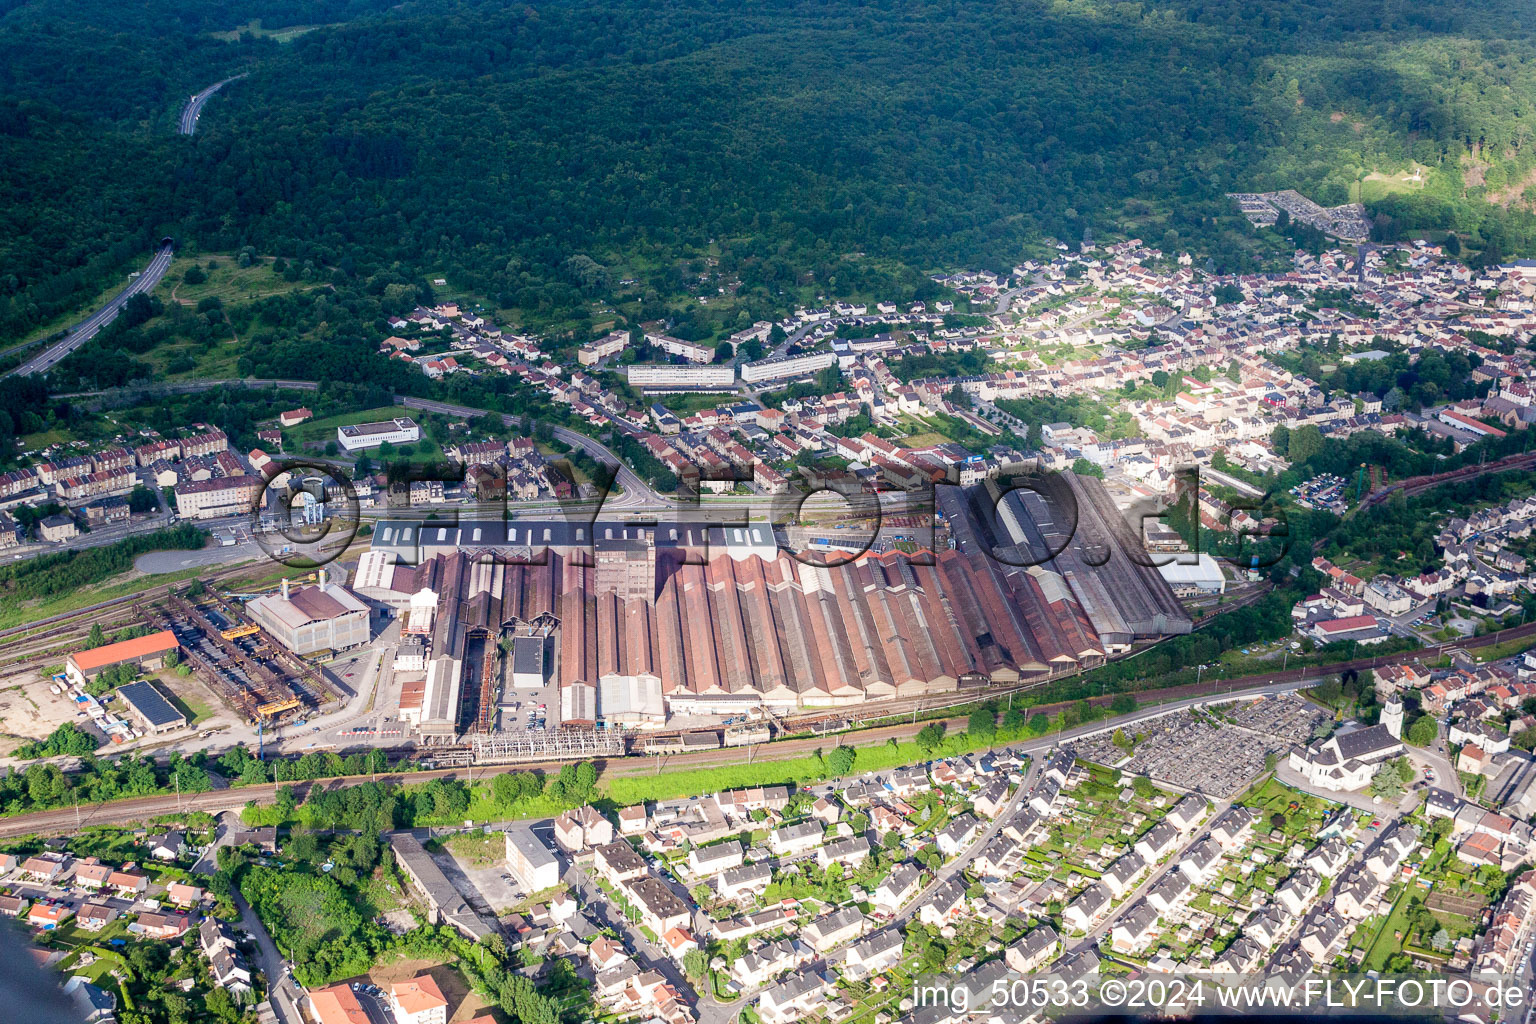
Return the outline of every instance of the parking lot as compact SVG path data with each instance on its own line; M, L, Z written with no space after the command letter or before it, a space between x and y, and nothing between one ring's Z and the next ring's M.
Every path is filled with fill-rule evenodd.
M499 722L499 728L504 731L534 730L540 727L546 730L557 730L561 723L559 686L553 681L544 686L536 688L513 688L510 684L510 659L503 659L503 673Z
M527 896L517 879L510 873L503 856L490 863L479 862L450 846L441 854L434 854L434 858L468 903L479 912L498 918L506 914ZM504 838L501 832L495 832L486 838L493 840L498 852L504 849Z

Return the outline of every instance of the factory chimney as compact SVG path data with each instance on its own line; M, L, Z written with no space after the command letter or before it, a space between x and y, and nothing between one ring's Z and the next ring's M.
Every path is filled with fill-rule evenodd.
M289 580L286 578L282 578L280 586L282 600L286 601L289 600Z

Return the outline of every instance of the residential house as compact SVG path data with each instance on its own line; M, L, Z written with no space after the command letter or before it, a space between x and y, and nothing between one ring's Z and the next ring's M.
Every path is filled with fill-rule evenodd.
M139 915L137 920L129 926L129 931L147 938L173 940L183 937L195 921L184 914L173 913L145 912Z
M963 914L967 900L966 885L961 877L952 878L936 887L921 903L918 908L918 915L921 923L934 927L940 927L952 923Z
M660 937L673 928L687 928L691 917L688 905L675 895L666 883L656 878L647 876L629 880L623 885L623 890L632 904L639 909L642 922Z
M1005 950L1005 959L1009 967L1021 974L1033 973L1050 961L1061 943L1060 936L1051 925L1045 924L1034 929Z
M1075 931L1086 932L1095 924L1110 907L1113 897L1107 886L1101 883L1095 883L1087 888L1065 907L1062 913L1062 920L1065 925Z
M356 994L350 986L345 983L310 991L308 995L310 1014L318 1024L374 1024L360 1003Z
M1186 833L1193 829L1204 816L1207 806L1205 798L1197 794L1189 794L1178 801L1165 817L1165 821L1171 825L1181 833Z
M594 867L598 874L614 886L619 886L631 880L643 877L647 872L646 860L626 841L620 840L596 848L594 852Z
M763 991L758 1000L756 1013L763 1024L790 1024L824 1007L827 995L834 990L834 982L830 973L805 970Z
M34 928L45 931L53 930L73 916L73 910L66 905L39 902L33 904L27 916L27 923Z
M725 871L716 879L716 890L723 899L738 899L746 895L763 892L772 881L772 870L767 863L743 864Z
M1147 901L1139 901L1127 912L1121 915L1115 922L1112 929L1112 944L1117 951L1128 953L1137 953L1143 950L1157 934L1158 913Z
M744 851L740 842L736 840L727 841L706 846L697 846L690 850L687 858L689 870L694 876L711 876L742 865L744 858Z
M834 863L841 864L845 875L863 863L869 856L871 849L869 841L862 836L851 836L822 847L817 850L817 862L819 867L825 869Z
M904 937L898 930L891 928L877 933L851 945L846 953L842 967L843 973L855 980L877 974L894 966L900 962L904 945Z
M1119 899L1132 889L1137 881L1148 866L1147 861L1133 849L1119 857L1102 875L1101 882L1110 891L1114 898Z
M389 1005L397 1024L447 1024L448 1003L436 981L428 973L409 980L392 984L389 991Z
M909 902L921 889L921 871L915 864L904 863L895 867L880 884L872 895L872 901L876 909L888 916L894 914Z
M1155 864L1177 846L1180 834L1177 828L1165 820L1156 824L1138 839L1134 847L1136 853L1148 864Z
M803 929L802 935L819 954L849 942L863 931L866 920L865 916L854 907L846 907L813 921Z
M161 835L151 837L147 842L151 856L157 859L167 861L173 861L179 858L186 847L184 838L180 832L170 831Z
M775 829L769 833L769 848L777 856L792 856L805 853L822 844L824 829L821 823L816 821L808 821Z
M1325 913L1314 918L1300 938L1299 946L1315 962L1322 962L1326 960L1346 928L1346 921L1333 914Z
M97 931L102 929L119 915L117 910L105 904L87 901L81 905L76 915L77 925L84 930Z
M1298 917L1306 910L1317 891L1320 879L1318 874L1310 868L1304 866L1297 870L1275 890L1275 901L1293 915Z

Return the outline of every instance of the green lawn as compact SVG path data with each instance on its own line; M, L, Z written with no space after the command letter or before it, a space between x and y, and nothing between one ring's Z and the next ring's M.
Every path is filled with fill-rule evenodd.
M399 417L412 417L419 414L400 406L388 406L350 412L308 421L285 431L285 442L291 439L299 444L335 440L337 427L369 422L387 420Z
M481 867L497 863L505 857L505 843L501 833L492 833L473 832L454 835L445 841L445 845L455 856L463 859L474 866Z
M687 796L702 792L752 786L818 781L827 777L824 765L814 755L726 767L668 772L663 764L658 775L601 779L599 785L615 803L622 805ZM914 741L858 747L852 774L883 770L1014 742L1017 738L1004 739L1001 735L991 744L969 741L962 732L946 739L940 750L931 752L921 749ZM829 737L825 750L829 752L841 741L836 737ZM858 743L854 737L845 741Z
M1405 910L1407 889L1405 888L1399 895L1371 946L1367 949L1361 968L1367 971L1379 971L1383 969L1388 959L1400 950L1402 944L1393 933L1400 931L1406 933L1408 927Z

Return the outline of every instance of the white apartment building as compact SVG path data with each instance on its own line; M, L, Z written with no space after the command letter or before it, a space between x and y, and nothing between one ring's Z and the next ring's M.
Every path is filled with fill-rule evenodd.
M735 370L733 366L650 364L632 364L626 368L627 381L633 387L733 387L735 382Z
M602 338L582 344L578 350L578 360L581 365L588 366L594 365L603 359L616 355L624 350L629 344L629 332L614 330Z
M818 372L835 364L837 360L836 352L828 351L770 358L743 364L741 368L741 378L744 383L757 383L763 381L789 378Z
M644 335L648 344L670 355L679 356L693 363L708 363L713 361L715 354L714 346L685 340L654 332L648 332Z
M187 481L177 485L174 490L177 512L183 519L205 519L236 515L248 515L260 497L265 483L258 477L242 476L195 481Z

